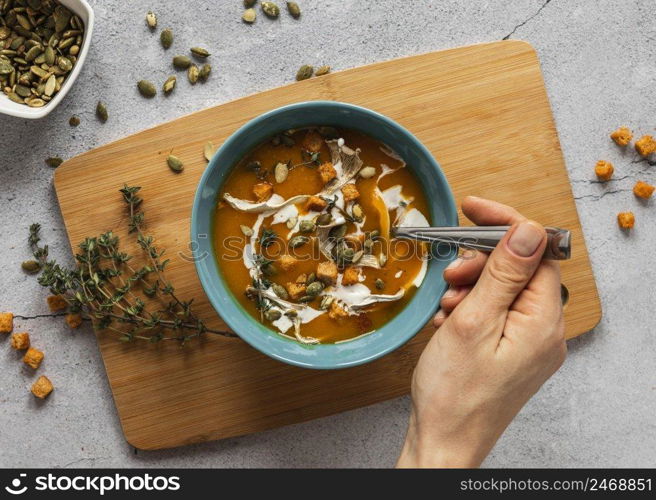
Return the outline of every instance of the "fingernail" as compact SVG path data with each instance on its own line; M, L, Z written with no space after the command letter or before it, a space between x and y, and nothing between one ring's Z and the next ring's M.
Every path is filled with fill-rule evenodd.
M477 251L472 249L467 249L462 252L460 256L460 259L464 261L465 260L470 260L476 257Z
M435 318L436 319L442 319L446 317L446 315L441 309L436 313Z
M457 289L453 287L449 287L445 293L443 294L443 298L451 298L457 295L458 291Z
M445 269L445 271L454 269L460 266L463 262L463 258L459 257L450 263Z
M515 230L512 234L508 242L508 245L511 251L520 256L524 257L528 257L534 254L537 249L540 245L545 234L535 225L529 222L522 222Z

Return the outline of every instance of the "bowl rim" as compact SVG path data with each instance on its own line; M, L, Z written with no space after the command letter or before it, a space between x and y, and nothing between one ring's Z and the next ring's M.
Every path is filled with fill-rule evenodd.
M51 113L57 107L67 94L75 82L85 62L90 47L94 24L94 11L86 0L57 0L63 5L79 16L82 10L87 18L85 25L85 32L78 59L73 69L65 81L60 90L52 100L41 108L31 108L27 106L11 102L4 94L0 94L0 114L27 119L39 119L44 117ZM10 103L21 107L21 110L14 107L5 107L5 100Z
M252 347L272 358L298 367L316 369L340 369L359 365L373 361L399 348L415 336L429 321L439 306L439 299L448 286L443 282L433 308L428 308L413 315L421 326L408 329L408 333L400 336L394 341L369 356L338 362L326 362L317 358L299 359L289 353L271 352L270 345L261 337L265 336L282 340L292 343L300 349L294 349L295 355L300 356L305 349L337 348L362 341L379 333L413 303L414 297L402 311L379 329L371 333L340 343L314 345L309 347L278 334L267 327L256 322L251 316L238 302L222 277L214 253L210 251L210 256L215 265L219 280L214 280L210 270L205 268L203 263L206 259L194 259L195 268L205 294L218 315L238 336ZM217 160L223 152L240 142L241 137L262 122L273 118L282 113L310 107L336 107L368 115L384 122L403 135L420 154L427 159L437 178L437 184L441 185L446 196L443 203L445 208L444 215L448 225L456 226L458 222L457 210L454 197L445 175L440 166L431 153L410 131L385 115L364 107L339 101L313 100L289 104L270 110L251 119L234 131L223 143L205 169L198 183L193 202L190 227L192 244L199 241L198 234L205 234L205 231L199 231L199 216L200 206L203 201L203 191L210 177L219 166ZM245 331L237 318L241 318L251 322L260 328ZM206 239L212 251L211 227ZM427 277L437 263L429 262ZM225 296L228 300L221 302L213 293ZM227 307L228 311L218 312ZM228 166L229 171L235 164ZM199 244L195 248L201 250Z

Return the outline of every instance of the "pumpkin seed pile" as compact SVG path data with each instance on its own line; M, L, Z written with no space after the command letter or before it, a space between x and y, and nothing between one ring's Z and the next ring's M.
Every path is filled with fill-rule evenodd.
M297 81L305 80L310 78L314 75L315 76L322 76L327 74L331 72L331 67L326 65L320 67L315 70L314 66L308 65L302 65L297 72L296 77Z
M245 10L242 16L243 21L248 24L252 24L256 21L257 13L254 8L258 0L243 0ZM269 1L261 1L261 11L270 19L277 19L280 14L280 7L275 2ZM288 12L293 19L299 19L301 16L301 9L297 3L288 1L286 4Z
M43 107L54 97L75 65L82 45L85 27L81 19L68 9L55 0L0 0L0 84L4 93L14 102L32 107Z

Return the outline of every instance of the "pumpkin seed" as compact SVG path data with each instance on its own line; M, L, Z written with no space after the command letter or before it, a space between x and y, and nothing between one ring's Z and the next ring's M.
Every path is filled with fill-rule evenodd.
M193 64L188 68L187 73L188 79L191 84L194 85L197 83L199 75L199 69L197 65Z
M356 264L361 259L364 254L364 251L360 250L361 251L358 251L354 254L351 262L354 264Z
M286 316L293 319L294 317L295 319L298 315L298 313L295 309L291 309L285 312L285 316Z
M244 4L245 8L250 8L254 6L257 2L257 0L244 0Z
M305 283L306 285L310 285L312 283L316 281L316 275L314 272L309 274Z
M246 23L250 24L254 23L256 19L256 14L257 16L255 9L251 8L247 8L249 9L245 10L242 16L242 20Z
M327 310L333 302L334 301L334 297L330 295L324 295L321 301L319 306L321 310Z
M297 302L303 303L307 303L312 302L315 298L317 296L306 295L297 300L299 301Z
M290 248L296 248L301 246L305 244L310 241L310 238L309 238L305 236L300 236L300 235L292 238L289 243Z
M163 85L163 93L168 94L173 91L176 85L177 79L175 75L172 75L167 78Z
M106 106L103 102L99 101L98 102L96 108L96 115L101 122L104 123L108 120L108 111Z
M0 60L0 75L7 75L14 72L14 68L12 64L8 61L1 59Z
M286 163L279 163L275 166L274 173L275 179L277 183L283 183L287 178L289 173L289 169Z
M305 80L311 78L313 74L314 68L310 65L302 65L297 72L296 76L296 80L299 81Z
M377 240L380 236L380 231L376 229L370 232L367 237L372 240Z
M331 238L336 239L340 239L344 237L347 229L346 224L342 224L334 227L330 230L329 235Z
M211 161L211 160L214 155L216 151L216 149L212 142L207 142L204 147L203 153L205 158L208 162Z
M162 46L164 49L168 49L172 46L174 38L174 36L172 30L167 28L162 31L160 35L160 42Z
M182 172L184 168L183 162L177 157L173 155L169 155L167 158L167 163L170 169L175 172L178 173Z
M37 98L33 98L31 99L25 99L24 103L25 102L27 103L29 107L37 108L38 107L43 107L46 103L43 99Z
M266 1L261 2L261 7L266 16L272 19L278 18L280 11L279 7L273 2Z
M156 93L156 89L154 85L150 81L146 80L142 80L138 82L138 88L141 95L147 98L151 98L155 97Z
M56 83L57 83L55 75L53 73L48 79L45 84L44 91L43 93L48 96L52 96L55 91L56 87Z
M148 26L151 30L154 30L157 26L157 18L156 14L151 11L149 11L146 15L145 19Z
M22 85L16 85L14 89L15 93L24 98L24 97L28 97L32 95L31 90L30 88Z
M199 74L199 79L203 82L205 82L208 78L210 74L212 69L211 65L206 63L201 68Z
M352 214L355 220L359 222L361 222L362 221L364 217L364 213L362 208L361 205L357 203L353 205L352 210Z
M275 309L270 309L264 312L264 316L267 321L275 321L279 319L282 315L282 314L279 310Z
M367 254L371 253L374 243L373 241L368 239L369 240L365 240L363 244L363 249Z
M315 231L316 227L315 223L310 220L304 220L300 222L299 227L299 231L305 233L307 233Z
M253 230L248 226L244 225L240 225L240 228L243 234L247 237L251 237L253 234Z
M208 57L211 55L206 49L199 47L193 47L189 50L197 57L203 59Z
M290 297L285 287L281 285L274 283L271 286L274 293L280 298L284 300L286 300Z
M173 57L173 64L175 68L180 70L187 69L191 66L192 63L190 58L186 56L180 55Z
M322 226L328 225L331 221L332 217L330 213L323 213L317 217L316 222L317 225Z
M376 289L381 290L383 290L385 287L385 282L380 278L379 278L375 280L375 285Z
M322 76L327 74L330 73L331 69L331 67L327 65L323 65L318 68L317 69L315 72L315 76Z
M319 294L323 289L323 283L319 281L316 281L307 286L306 290L306 294L310 296L315 296Z
M366 166L360 170L359 175L360 177L364 179L368 179L372 177L376 174L376 169L370 166Z
M80 118L76 116L71 116L69 120L69 125L75 127L79 126L80 122ZM52 78L55 76L53 75L51 78Z
M64 71L68 72L72 70L73 65L70 59L66 58L67 57L60 56L57 61L58 66Z
M49 66L55 65L54 64L56 59L56 55L54 50L52 46L48 45L45 49L45 63Z
M76 56L79 54L80 49L79 45L74 45L72 46L71 46L68 52L69 52L69 55Z
M378 258L380 267L384 267L388 259L387 260L387 255L383 253L381 253Z
M31 274L33 274L37 272L41 269L41 264L38 262L34 260L28 260L23 262L22 262L21 266L23 270Z
M34 61L38 55L39 56L42 53L44 49L41 45L35 45L26 52L25 55L24 59L28 62Z
M286 4L289 12L291 16L295 19L297 19L301 16L301 12L300 8L296 2L292 2L288 1Z
M294 217L291 217L287 220L286 225L288 229L292 229L294 228L298 220L297 217L292 216Z
M59 157L50 157L45 160L46 165L52 168L56 168L62 164L63 160Z

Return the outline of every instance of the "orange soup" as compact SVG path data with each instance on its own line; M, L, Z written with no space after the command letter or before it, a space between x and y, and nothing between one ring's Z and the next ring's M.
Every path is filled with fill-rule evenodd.
M333 343L348 340L374 331L396 315L408 302L424 278L428 256L425 244L390 237L390 229L395 226L425 227L429 225L427 202L418 181L399 156L385 145L359 132L328 127L317 127L281 133L257 147L232 170L222 187L214 218L213 244L219 268L229 288L245 310L276 332L304 343Z

